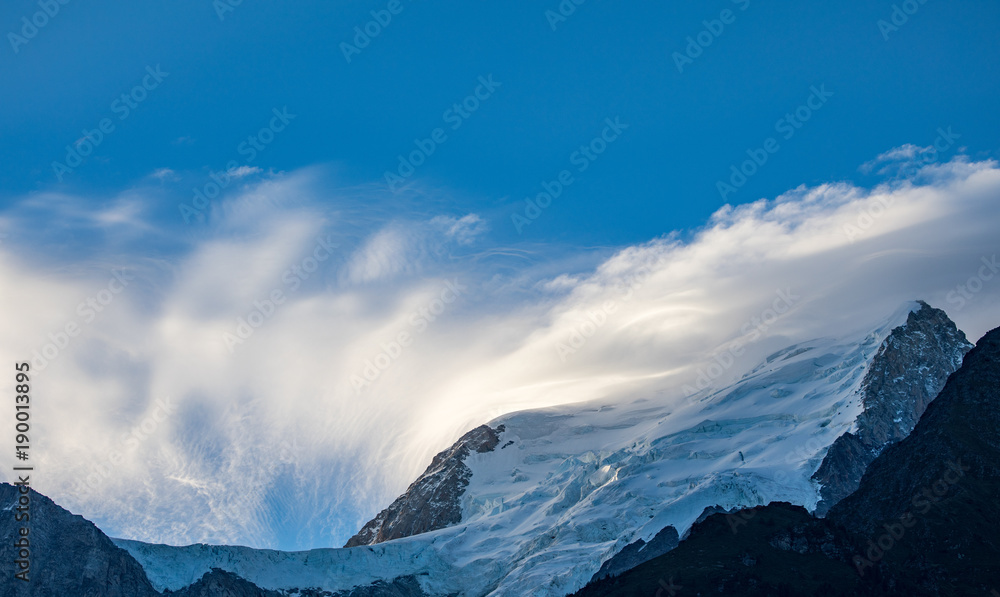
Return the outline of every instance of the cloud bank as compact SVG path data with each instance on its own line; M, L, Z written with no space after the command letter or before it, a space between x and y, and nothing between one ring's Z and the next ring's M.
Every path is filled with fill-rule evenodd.
M102 201L67 195L31 196L0 215L0 309L0 361L32 360L36 488L116 536L166 543L218 542L288 549L339 545L407 486L433 456L469 428L511 411L596 401L679 400L729 344L740 341L748 351L710 382L721 385L771 351L793 342L874 326L911 298L944 308L973 339L1000 323L998 254L1000 167L957 157L948 163L922 165L909 176L867 190L843 183L797 188L773 200L723 208L688 239L677 232L608 254L586 256L591 265L580 272L580 254L562 251L523 267L522 247L492 247L489 228L507 223L475 214L400 212L359 219L358 194L330 192L312 170L276 176L250 184L212 207L209 224L172 231L152 217L156 198L139 188ZM919 158L919 148L903 147L878 160ZM42 221L51 233L27 234Z

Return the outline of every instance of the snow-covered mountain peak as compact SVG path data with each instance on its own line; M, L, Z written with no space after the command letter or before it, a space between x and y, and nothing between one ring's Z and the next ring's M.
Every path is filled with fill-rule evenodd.
M262 557L222 547L185 556L190 563L185 578L215 566L233 571L265 588L288 589L285 578L306 578L328 591L375 580L414 575L429 595L520 596L528 586L536 596L562 596L583 586L607 559L638 538L648 541L669 525L682 535L708 506L728 509L785 501L815 509L821 498L821 484L812 479L834 441L859 427L873 361L880 355L895 354L896 364L920 376L924 360L943 370L956 365L956 348L963 339L944 314L918 302L910 302L872 329L793 343L753 364L732 363L735 382L686 395L678 389L649 395L511 413L469 433L439 457L397 502L365 526L370 530L403 529L415 518L435 519L440 512L450 512L448 526L372 545L289 554L287 560L251 565L239 562ZM158 555L131 543L122 543L155 578ZM892 335L904 351L885 350ZM340 571L335 576L318 571L314 566ZM417 516L413 504L429 509Z

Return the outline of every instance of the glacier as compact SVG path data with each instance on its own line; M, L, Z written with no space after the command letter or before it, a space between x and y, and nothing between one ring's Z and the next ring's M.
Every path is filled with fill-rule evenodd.
M213 567L228 570L262 587L291 596L307 589L333 592L413 574L426 594L500 597L525 595L561 597L582 587L608 558L636 539L649 540L668 524L683 535L707 507L740 508L784 500L814 510L820 497L818 484L811 479L835 438L853 429L864 408L859 391L867 367L887 336L920 306L915 302L905 305L877 326L836 337L798 342L768 356L723 387L710 387L687 397L679 390L629 398L611 397L605 400L508 414L487 423L494 428L504 425L496 450L470 454L465 462L473 474L461 498L462 521L455 526L373 545L288 552L233 546L166 546L119 539L113 540L140 562L155 588L177 590L194 582Z

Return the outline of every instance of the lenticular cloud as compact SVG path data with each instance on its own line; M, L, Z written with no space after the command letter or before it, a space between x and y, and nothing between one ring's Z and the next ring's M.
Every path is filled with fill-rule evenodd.
M0 295L0 309L15 316L0 322L0 352L7 363L38 354L46 361L35 382L37 428L45 439L37 488L117 536L169 543L213 542L285 548L339 545L407 486L437 452L474 426L511 411L591 401L683 401L686 389L729 383L770 351L797 341L865 329L914 298L944 309L974 339L995 319L1000 283L994 276L1000 171L995 163L960 160L921 167L910 176L868 190L840 182L793 190L773 200L723 208L687 240L678 232L618 250L583 272L550 274L579 256L560 248L546 265L519 270L479 257L518 250L490 245L489 222L480 214L407 216L345 228L336 200L283 203L289 187L302 196L323 195L319 179L295 174L259 183L216 211L214 227L158 256L144 256L133 248L142 235L169 237L143 219L144 198L131 195L112 203L120 217L74 211L79 201L64 196L51 209L104 232L105 246L82 265L16 234L17 226L39 209L37 204L12 210L0 223L9 238L0 248L0 284L18 291ZM331 254L291 290L285 275L312 255L323 241ZM261 304L269 311L237 345L227 347L225 338ZM117 270L132 278L117 293L104 293Z

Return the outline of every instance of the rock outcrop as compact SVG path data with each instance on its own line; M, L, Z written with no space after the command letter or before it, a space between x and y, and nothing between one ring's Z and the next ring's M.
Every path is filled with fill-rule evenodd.
M821 484L821 500L815 512L822 516L835 504L856 489L866 468L884 449L908 436L927 407L944 386L949 375L959 368L964 356L973 346L944 312L920 301L920 308L909 313L906 323L894 329L880 348L867 371L860 390L864 412L857 418L857 432L846 433L835 440L813 478Z
M503 424L494 429L485 424L465 434L448 449L437 454L424 472L390 506L383 510L346 543L345 547L369 545L439 529L461 522L461 497L469 483L472 472L464 462L471 452L483 453L493 451L499 443L500 434L505 430Z
M929 407L909 437L887 449L867 470L857 491L837 504L827 516L859 537L857 568L870 574L881 568L893 571L898 585L913 594L941 592L940 587L966 587L987 595L1000 577L1000 513L995 506L1000 492L1000 327L987 334L965 358L962 368L950 377L944 389Z
M114 545L110 539L92 523L63 509L45 496L32 490L28 494L30 502L30 521L15 521L16 509L20 495L18 487L0 482L0 536L4 538L0 546L0 559L6 572L0 580L0 594L12 597L153 597L158 596L138 562L124 550ZM14 543L22 526L28 528L30 572L28 582L15 579L12 569L17 548Z
M349 590L333 592L314 589L297 589L285 591L265 590L235 574L215 567L196 582L176 592L166 591L162 597L428 597L413 576L398 577L390 582L378 581L370 585L358 587Z
M236 575L222 569L214 568L195 583L177 592L166 591L163 597L283 597L279 592L264 590Z
M813 518L805 508L781 502L730 513L717 513L693 525L687 538L675 549L618 576L591 582L572 597L622 597L636 595L655 595L659 597L691 595L739 595L743 596L800 595L872 595L863 591L862 581L853 570L850 561L853 545L848 534L823 519Z
M132 555L117 545L91 522L60 507L47 497L30 490L30 522L15 521L19 492L16 486L0 482L0 535L6 539L0 545L0 557L8 571L0 579L0 595L12 597L161 597L161 593L152 586L143 568ZM176 591L165 590L163 597L337 597L427 597L415 577L411 575L335 592L313 589L297 589L293 591L266 590L232 572L215 567L192 584ZM22 526L29 526L30 554L29 582L17 580L11 568L16 557L14 539Z
M626 571L663 554L675 548L679 542L679 536L674 526L667 526L662 529L647 543L641 539L628 544L609 560L605 561L598 572L591 579L596 581L605 578L616 576Z

